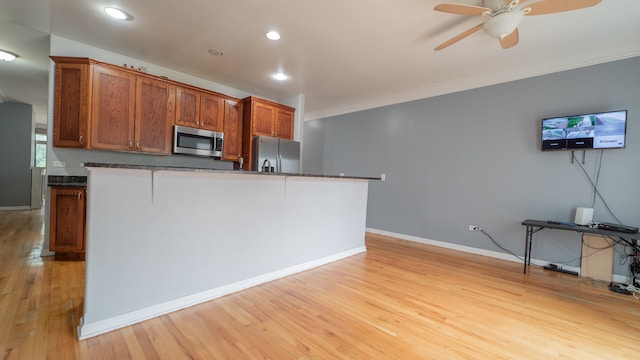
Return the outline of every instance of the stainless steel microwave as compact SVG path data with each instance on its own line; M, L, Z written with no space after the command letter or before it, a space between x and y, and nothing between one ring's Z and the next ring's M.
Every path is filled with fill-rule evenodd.
M175 125L174 128L173 149L173 153L219 158L222 156L223 149L224 135L222 132L218 132L201 129Z

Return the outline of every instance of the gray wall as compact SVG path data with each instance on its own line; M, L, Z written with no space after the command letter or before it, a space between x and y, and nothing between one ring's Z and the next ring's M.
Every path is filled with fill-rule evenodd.
M31 201L31 168L33 164L34 128L33 110L32 105L12 102L0 103L0 207L30 207Z
M573 221L575 207L591 207L593 196L590 184L577 163L570 163L570 152L540 152L540 118L619 109L629 109L626 149L604 151L598 189L621 223L640 226L640 195L638 158L640 154L640 57L608 63L385 107L308 122L304 126L304 172L376 176L385 172L388 181L370 183L367 226L374 229L488 250L501 251L481 233L468 231L468 225L479 225L506 248L521 255L524 250L524 228L520 223L525 219ZM578 266L581 248L580 237L573 233L546 230L536 234L532 258ZM591 177L595 178L600 151L587 151L585 169ZM615 222L598 198L594 207L594 220ZM622 249L617 249L613 272L627 275L627 266L618 265Z

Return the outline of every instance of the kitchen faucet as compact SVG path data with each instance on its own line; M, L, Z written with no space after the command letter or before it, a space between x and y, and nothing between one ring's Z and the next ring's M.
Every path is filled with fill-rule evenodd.
M265 159L262 165L262 168L263 172L271 172L271 164L269 159Z

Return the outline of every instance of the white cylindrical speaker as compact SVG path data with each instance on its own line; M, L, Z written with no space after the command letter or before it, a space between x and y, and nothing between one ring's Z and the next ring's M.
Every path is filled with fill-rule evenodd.
M588 208L578 207L576 210L575 218L574 222L579 225L587 225L592 221L593 215L593 208Z

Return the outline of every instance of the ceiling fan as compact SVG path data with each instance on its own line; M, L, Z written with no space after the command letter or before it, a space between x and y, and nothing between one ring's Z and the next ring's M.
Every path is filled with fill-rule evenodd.
M433 10L444 12L469 16L481 16L486 18L483 22L467 30L439 45L434 50L441 50L457 42L482 29L490 35L498 39L502 48L507 49L516 45L519 41L518 26L525 16L550 14L590 7L598 4L602 0L483 0L484 6L478 6L455 4L439 4Z

